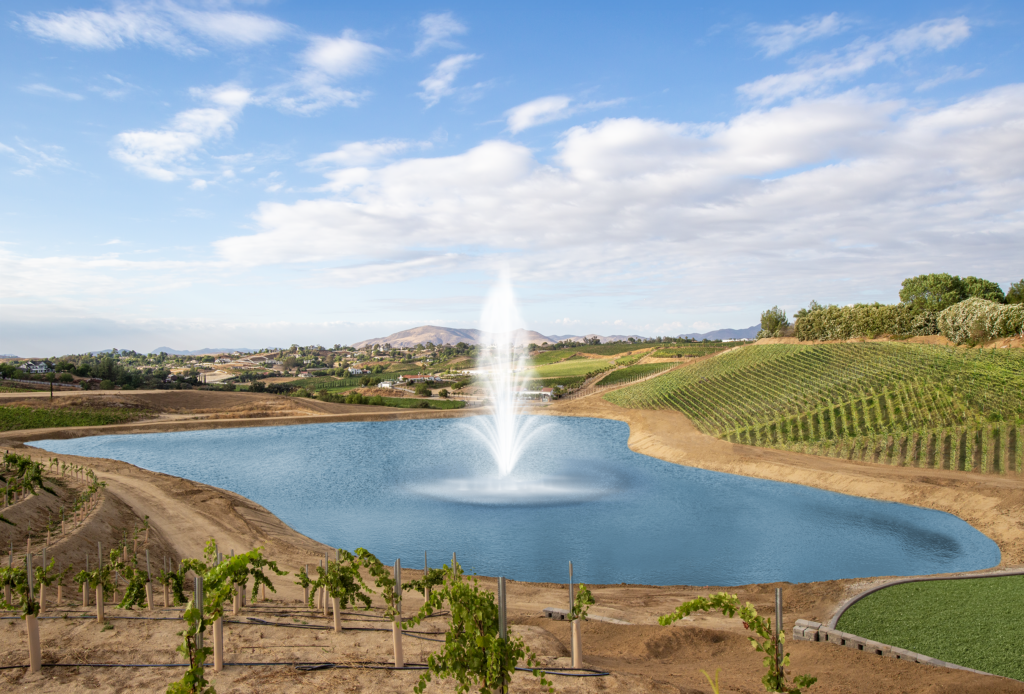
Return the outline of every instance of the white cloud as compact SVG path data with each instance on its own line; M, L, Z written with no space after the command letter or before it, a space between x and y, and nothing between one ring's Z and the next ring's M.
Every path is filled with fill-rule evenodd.
M22 27L30 33L45 40L62 42L80 48L113 50L133 44L146 44L185 54L191 54L203 51L186 34L205 39L211 43L232 46L243 46L273 41L291 30L287 24L263 15L245 12L193 10L167 1L160 3L127 3L118 5L110 12L95 10L73 10L20 16Z
M831 85L858 77L880 63L893 63L899 58L920 50L945 50L962 42L970 36L970 25L965 17L949 19L932 20L892 34L886 38L875 42L855 41L836 54L814 56L804 62L799 70L789 73L773 75L740 86L737 91L744 97L765 104L807 93L818 93Z
M337 87L335 83L340 79L353 76L369 70L376 58L387 53L383 48L361 40L356 32L346 29L340 37L313 36L309 40L309 46L297 57L302 66L289 81L269 88L262 96L257 97L258 103L269 103L285 111L306 115L318 112L340 103L349 107L357 107L368 95Z
M556 95L541 98L525 103L508 110L505 114L509 131L514 134L535 126L568 118L575 114L580 112L598 109L622 103L622 99L599 102L590 102L573 104L571 98L563 95Z
M749 25L748 30L755 35L754 43L764 49L766 55L772 57L785 53L800 45L821 37L834 35L843 31L849 25L836 12L818 19L811 19L799 25L788 23L766 26L755 24Z
M197 154L208 141L215 140L233 132L236 120L251 99L251 92L235 84L227 83L216 88L190 90L193 97L211 103L210 107L191 109L178 113L165 129L152 131L139 130L120 133L115 139L115 145L110 155L145 176L162 181L171 181L196 173L193 167ZM193 181L192 187L198 189L206 188L204 180L200 185Z
M420 82L423 91L417 94L426 103L428 108L434 106L444 97L455 93L455 88L452 86L460 71L467 67L481 56L471 54L459 54L448 57L435 66L434 70L427 78Z
M385 140L352 142L344 144L334 151L317 155L304 162L304 165L316 167L333 165L347 167L372 165L406 151L412 147L429 148L431 143L427 142L414 142L406 140L391 139Z
M434 46L440 46L448 48L454 48L458 45L449 39L453 36L465 34L468 28L453 17L451 12L437 14L427 14L421 19L420 26L421 35L415 46L414 55L421 55Z
M380 268L453 254L476 259L506 258L520 281L549 282L553 278L616 297L649 293L657 283L686 279L687 293L658 292L658 310L698 300L717 303L711 288L701 300L702 287L729 287L730 295L760 295L764 264L774 267L773 302L784 303L785 293L841 281L856 290L894 285L920 267L985 267L986 276L1002 277L1023 253L1024 181L1024 85L1010 85L940 108L873 99L860 91L746 112L728 122L696 124L625 118L570 128L559 140L555 159L542 164L528 148L506 141L487 141L455 156L409 158L382 165L340 168L326 173L325 195L288 204L265 202L253 216L258 232L228 238L214 244L222 259L234 265L253 266L279 262L310 263L314 271L324 263ZM392 273L365 271L352 280L391 279Z
M512 108L505 112L509 130L514 134L533 126L569 117L571 113L570 107L571 99L563 95L558 95L539 98Z
M375 56L385 53L383 49L373 44L359 40L358 36L353 30L345 30L341 37L335 38L316 36L310 40L310 45L302 54L301 61L316 72L335 77L340 76L347 76L365 71L370 65Z
M49 96L54 96L70 100L80 101L84 98L82 95L61 90L42 83L27 85L20 88L23 92L34 94Z

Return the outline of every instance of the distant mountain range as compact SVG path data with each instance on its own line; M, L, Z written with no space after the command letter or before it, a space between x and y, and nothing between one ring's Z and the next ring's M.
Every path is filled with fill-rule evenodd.
M177 350L167 347L158 347L150 353L157 354L164 352L170 355L178 355L195 356L213 354L231 353L235 352L246 353L255 353L257 350L249 348L207 348L196 350Z
M396 348L411 347L429 342L436 345L464 343L468 345L476 345L481 343L484 333L476 329L460 329L426 325L394 333L390 335L361 341L354 344L354 348L362 348L371 344L388 344ZM547 336L531 330L519 329L516 334L516 342L523 344L555 343L566 340L581 342L596 338L603 343L627 340L631 337L640 340L646 339L639 335L600 335L596 334L576 335L553 335ZM753 339L760 329L759 324L745 329L722 329L704 333L693 333L678 336L699 340L742 339Z
M722 329L711 331L707 333L693 333L680 335L679 337L701 340L705 339L712 340L745 339L755 339L762 326L758 324L745 329Z
M426 325L394 333L388 336L369 339L352 344L356 348L362 348L371 344L389 344L395 348L402 348L411 347L429 342L435 345L449 344L454 345L460 342L470 345L480 344L485 333L476 329L460 329ZM558 341L534 331L519 329L513 338L520 343L531 343L554 342Z

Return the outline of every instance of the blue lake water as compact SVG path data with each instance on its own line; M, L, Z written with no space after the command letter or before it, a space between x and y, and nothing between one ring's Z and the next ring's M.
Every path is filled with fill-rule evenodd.
M419 485L447 479L492 475L493 465L482 441L466 432L466 419L317 424L38 441L34 445L57 453L110 458L234 491L259 503L300 532L332 546L367 548L388 564L399 556L407 567L420 567L427 550L433 567L448 562L454 550L467 571L533 582L566 582L568 561L573 560L577 580L599 584L615 583L729 585L776 581L802 582L883 575L911 575L983 569L1000 563L997 544L960 519L942 512L848 496L805 487L683 467L633 452L627 448L628 427L624 423L597 419L544 417L544 426L518 464L515 477L553 473L597 483L607 493L587 501L526 505L483 505L439 499L419 493Z

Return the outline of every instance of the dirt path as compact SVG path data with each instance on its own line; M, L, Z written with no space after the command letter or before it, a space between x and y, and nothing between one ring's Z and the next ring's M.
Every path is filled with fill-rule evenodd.
M699 434L681 414L623 410L594 397L537 409L553 415L609 417L629 423L631 449L673 462L931 507L956 513L996 539L1004 553L1004 566L1020 561L1022 485L1019 480L875 466L736 446ZM717 587L609 585L592 587L597 603L584 630L585 665L613 672L606 678L555 679L559 692L710 692L700 670L722 670L722 692L760 692L761 665L737 621L698 614L671 627L657 627L657 618L688 598L722 589ZM326 547L288 527L264 508L237 494L110 460L60 456L91 468L107 483L103 502L87 523L52 550L77 560L149 515L151 552L196 557L211 536L223 552L260 546L287 571L318 561ZM866 694L876 692L1024 692L1022 683L885 659L829 644L791 643L793 671L820 677L812 692ZM41 625L45 662L174 662L180 621L118 621L107 631L91 620L44 620ZM225 629L229 661L387 661L390 657L390 631L312 631L233 622ZM219 692L363 691L409 692L417 680L417 673L370 670L297 671L288 666L230 667L214 679ZM463 416L452 412L381 412L381 408L350 406L351 412L265 419L146 423L59 431L12 432L0 445L45 460L49 454L21 444L28 439L202 428L431 416ZM163 691L180 671L68 668L44 668L42 676L30 676L22 669L0 670L0 689L31 687L32 691ZM548 667L568 666L568 625L540 617L543 607L564 606L566 585L509 582L510 621ZM837 605L872 581L833 581L809 584L766 584L727 588L763 611L770 610L775 586L784 587L787 630L798 617L825 621ZM302 592L290 576L275 580L274 602L250 605L244 614L292 623L327 624L325 619L298 605ZM28 662L23 632L17 620L0 621L0 666ZM418 663L439 646L436 642L406 637L407 660ZM531 676L516 675L515 691L541 691ZM348 626L372 627L373 615L351 617ZM403 608L410 613L421 605L419 596L406 594ZM68 600L56 613L80 614L79 603ZM454 692L449 683L434 684L426 692ZM482 586L494 591L495 580L483 577ZM107 615L120 616L121 611L108 607Z

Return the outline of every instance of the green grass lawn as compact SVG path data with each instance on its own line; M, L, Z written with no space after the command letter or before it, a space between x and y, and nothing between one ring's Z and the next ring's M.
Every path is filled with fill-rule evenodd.
M445 399L432 400L409 398L396 398L384 397L384 405L391 407L412 408L421 407L421 403L426 403L430 409L457 409L465 407L466 402L459 400L443 400Z
M532 369L526 376L532 379L566 377L571 376L581 376L592 371L607 367L613 362L609 360L597 359L574 359L567 361L539 366Z
M867 596L845 612L836 626L839 630L971 668L1024 681L1024 575L989 578L920 582L896 585Z
M69 409L39 409L16 406L12 407L0 407L0 431L56 427L92 426L125 423L147 417L150 413L145 411L108 408L87 410Z

